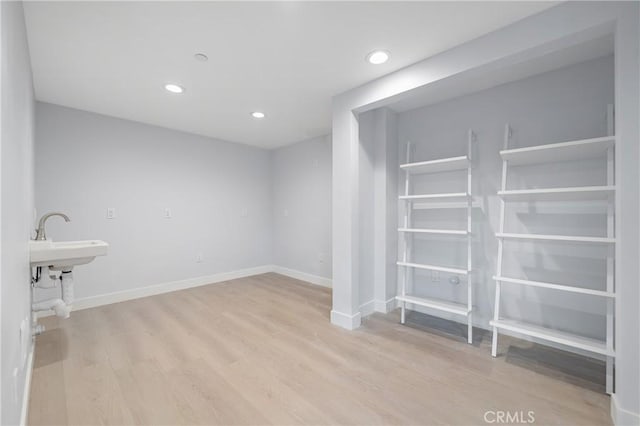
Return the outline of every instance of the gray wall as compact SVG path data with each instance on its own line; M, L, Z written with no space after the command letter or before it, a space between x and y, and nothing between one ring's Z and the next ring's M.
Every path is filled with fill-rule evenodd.
M503 144L504 125L509 122L514 130L513 148L606 135L606 106L614 101L614 77L613 56L608 56L427 107L398 114L398 136L401 151L400 158L405 159L406 140L417 145L412 162L466 154L467 129L472 128L477 135L474 194L480 208L474 209L474 242L477 315L473 318L485 328L492 314L495 284L492 279L496 266L499 202L496 193L500 185L502 164L499 152ZM605 266L603 248L586 245L509 243L505 244L505 276L578 285L604 290ZM605 304L598 298L506 285L503 294L502 315L599 338L604 336ZM606 207L602 204L578 203L538 203L533 207L524 203L508 203L505 232L602 236L606 229ZM606 184L605 160L575 164L559 163L550 166L510 169L508 189L517 189ZM414 247L414 261L462 267L466 264L466 245L464 239L416 237ZM449 274L440 274L439 280L434 281L431 272L417 271L415 293L447 299L466 301L466 288L463 276L459 285L449 284ZM466 184L466 173L455 172L441 175L427 175L415 181L413 193L445 192L463 192ZM466 209L420 211L415 216L414 226L465 229ZM402 175L398 192L404 192Z
M49 220L47 234L55 240L102 239L110 244L110 253L85 266L76 268L76 297L82 298L264 265L272 264L272 222L270 153L264 150L49 104L38 103L36 126L36 206L39 213L57 210L66 212L72 220L69 224L55 217ZM116 218L107 220L107 208L116 208ZM163 218L165 208L171 209L172 219ZM202 254L202 263L196 262L198 254ZM39 291L38 299L47 296Z
M357 117L360 123L358 154L362 161L357 170L359 181L359 195L358 199L359 211L359 227L361 231L358 237L357 244L359 248L358 253L358 276L360 281L369 284L361 287L358 296L360 311L365 315L370 312L375 304L375 271L373 265L375 265L375 251L374 246L375 238L374 219L376 212L371 208L375 202L375 177L376 139L378 135L378 127L375 122L380 118L376 111L369 111Z
M331 136L323 136L271 151L272 171L273 228L274 250L274 263L279 266L326 278L331 278Z
M0 259L1 277L1 384L1 424L6 425L19 423L22 409L27 366L27 356L32 346L30 318L30 276L28 243L33 226L33 138L34 98L22 2L1 2L1 71L2 75L0 92L2 100L1 117L1 235ZM23 325L24 335L19 332Z

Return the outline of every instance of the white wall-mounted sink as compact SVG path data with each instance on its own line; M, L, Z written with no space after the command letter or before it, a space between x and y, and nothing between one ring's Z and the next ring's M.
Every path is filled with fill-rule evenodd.
M62 269L84 264L91 262L97 256L102 256L107 254L108 248L108 243L98 240L56 242L49 240L44 241L30 241L30 262L32 267L43 266L51 267L49 269Z

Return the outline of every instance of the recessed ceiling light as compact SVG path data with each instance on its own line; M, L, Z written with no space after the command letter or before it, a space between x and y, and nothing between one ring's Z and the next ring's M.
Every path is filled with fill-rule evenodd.
M182 86L175 84L171 83L165 84L165 89L170 92L173 93L179 94L184 92L184 88Z
M259 119L266 117L264 116L266 115L262 112L256 111L251 113L252 117Z
M194 56L194 57L197 61L204 62L208 61L208 57L206 54L202 53L196 53Z
M366 59L369 63L374 64L382 64L386 62L389 58L389 52L382 50L377 50L370 52L366 57Z

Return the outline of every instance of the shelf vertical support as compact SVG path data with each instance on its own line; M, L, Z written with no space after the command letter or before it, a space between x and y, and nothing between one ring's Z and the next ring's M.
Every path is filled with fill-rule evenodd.
M613 352L615 347L614 342L614 308L615 298L608 298L606 302L607 306L606 317L606 345L607 349ZM615 294L614 259L615 248L612 246L608 248L606 266L606 291ZM607 205L607 238L615 238L614 198L609 198ZM614 357L606 357L606 394L612 394L614 390ZM615 184L614 153L614 148L612 147L607 150L607 185L612 186ZM613 104L607 105L607 132L609 136L614 135L614 113Z
M410 247L409 238L411 238L406 231L403 235L403 249L402 258L405 263L410 261ZM405 199L403 225L405 229L410 227L411 222L410 217L410 212L412 208L411 200ZM406 296L407 288L408 284L409 268L402 268L401 291L402 297ZM404 195L408 196L410 192L410 175L409 171L405 171L405 182ZM401 324L404 324L406 319L406 301L401 301ZM406 147L406 164L410 163L410 156L412 147L410 141L408 141Z
M501 281L496 280L495 285L494 315L493 320L497 322L500 317L500 315ZM503 255L503 249L504 241L501 237L498 241L498 251L496 273L498 277L502 277ZM500 198L500 207L499 230L500 233L504 233L505 226L505 202L503 198ZM507 187L506 183L507 179L507 172L508 164L507 160L503 160L501 184L501 190L506 191ZM498 329L495 325L493 328L492 341L492 356L497 357L498 333ZM504 133L504 150L509 149L509 141L512 135L512 130L509 124L506 123Z
M472 214L473 200L471 195L472 193L472 174L473 152L473 143L475 140L475 135L470 128L468 131L468 152L467 181L467 192L468 196L467 201L467 268L468 272L467 279L467 306L469 313L467 318L468 324L467 336L469 344L473 344L473 299L472 248L473 239L472 238Z

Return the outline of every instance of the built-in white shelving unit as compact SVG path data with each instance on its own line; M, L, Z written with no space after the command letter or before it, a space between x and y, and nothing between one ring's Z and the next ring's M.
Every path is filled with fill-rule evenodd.
M601 237L566 236L562 235L552 235L530 234L497 233L496 236L500 239L510 239L533 240L558 241L563 242L581 242L588 243L611 244L615 243L615 238Z
M513 332L564 345L590 352L611 357L615 356L613 349L608 349L606 343L597 340L579 336L564 332L534 325L512 320L503 319L492 325L501 329L508 330Z
M456 157L420 162L404 164L400 166L401 169L409 173L416 174L420 174L444 172L449 171L462 170L467 168L469 163L469 156L459 156L461 157Z
M470 193L440 193L438 194L430 194L408 195L403 195L399 197L401 200L410 201L415 201L438 200L464 200L470 198Z
M424 202L423 200L419 200L422 202L417 202L412 205L413 210L423 210L446 209L450 209L467 208L467 203L466 198L467 197L463 196L461 201L431 201Z
M499 191L498 195L506 201L577 201L600 200L607 200L614 196L615 190L615 186L592 186L588 187L551 188L539 189L517 190L511 190Z
M399 301L430 308L435 309L446 312L462 315L467 315L472 311L467 305L458 303L444 301L442 300L428 299L411 296L398 296Z
M528 286L551 289L582 294L614 298L616 293L606 291L596 290L566 285L535 281L504 277L500 276L494 276L493 279L497 281Z
M517 149L508 149L512 129L507 125L505 129L504 150L500 152L503 161L501 189L498 193L500 200L500 214L499 231L496 235L498 239L498 256L497 265L494 316L490 323L493 328L492 355L496 357L499 330L504 330L603 356L607 359L607 375L606 384L607 392L611 393L613 389L614 333L614 302L615 298L614 273L614 246L616 242L614 231L614 201L616 189L614 183L614 153L615 137L611 136L544 145ZM573 285L535 281L504 276L503 271L504 239L525 240L540 242L575 243L602 245L608 248L606 267L606 282L601 290L591 289ZM606 321L606 336L603 341L592 339L558 330L500 317L501 288L503 284L536 287L574 294L579 294L604 298L607 304ZM505 208L508 201L524 202L547 201L599 201L607 204L607 223L606 236L580 236L525 234L509 233L505 232ZM607 162L607 183L603 186L594 186L516 190L507 190L508 167L513 166L539 164L564 161L574 161L601 158ZM613 110L609 110L610 123ZM614 133L610 125L610 132Z
M405 193L398 198L404 202L404 222L402 227L398 229L402 242L402 249L401 260L396 263L401 268L400 293L396 298L401 307L401 323L405 323L407 305L421 306L466 317L467 321L467 336L469 344L473 342L472 316L473 307L472 258L471 214L472 210L472 155L473 143L475 136L470 129L468 133L467 155L421 162L411 162L411 143L407 144L406 163L401 165L400 169L405 171ZM415 234L447 235L454 237L466 237L467 249L467 268L456 268L447 266L423 264L412 261L413 238ZM412 281L414 269L419 269L463 275L467 277L467 302L463 303L416 296L407 293ZM467 192L426 194L410 194L412 177L419 174L436 173L467 170ZM420 209L450 209L453 208L467 208L467 218L466 229L444 229L416 228L412 227L412 211Z
M399 228L398 231L401 232L417 233L432 234L456 235L467 235L469 231L463 230L456 230L434 229L427 229L403 228Z
M609 149L613 148L615 141L615 136L604 137L564 142L517 149L505 149L500 152L503 161L508 161L510 166L519 165L569 161L575 161L606 156Z
M454 268L439 266L415 263L399 261L397 264L399 266L436 271L442 272L446 272L463 275L467 275L469 271L464 269Z

